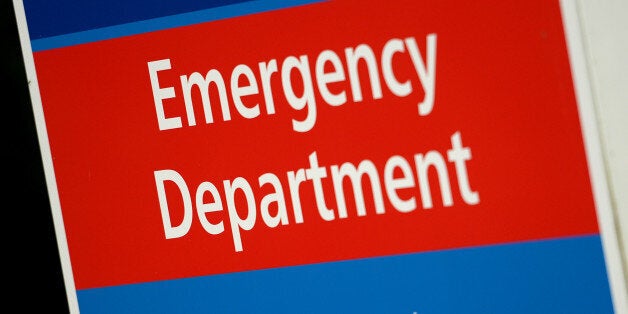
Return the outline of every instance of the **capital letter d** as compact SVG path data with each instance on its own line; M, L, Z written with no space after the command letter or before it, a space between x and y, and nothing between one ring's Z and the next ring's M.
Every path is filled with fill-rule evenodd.
M173 170L161 170L159 171L155 171L154 174L157 190L161 213L166 239L177 238L184 236L189 231L192 221L192 202L189 190L184 180L179 173ZM164 180L169 180L175 183L178 187L182 196L184 208L184 215L183 220L180 225L173 227L171 222L170 217L164 184Z

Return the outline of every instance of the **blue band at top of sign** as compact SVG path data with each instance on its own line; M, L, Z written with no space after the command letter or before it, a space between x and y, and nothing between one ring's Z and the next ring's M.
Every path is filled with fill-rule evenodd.
M78 2L67 0L60 1L28 0L24 2L33 52L63 47L149 32L258 13L322 1L320 0L225 0L205 2L191 1L187 0L181 1L113 1Z
M184 13L208 9L251 1L243 0L222 0L204 1L182 0L175 1L159 0L138 0L134 1L120 0L97 0L87 1L65 0L50 1L44 0L24 0L24 4L28 21L31 39L37 39L73 33L94 29Z
M540 313L601 314L613 312L603 255L592 253L602 251L600 235L577 237L393 256L272 269L102 288L78 290L78 298L82 313L300 313L396 313L402 314L483 313L500 313L521 314Z

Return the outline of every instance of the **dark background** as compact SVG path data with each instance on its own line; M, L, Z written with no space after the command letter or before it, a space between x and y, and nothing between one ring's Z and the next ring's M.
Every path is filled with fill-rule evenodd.
M1 81L2 89L1 115L4 140L2 144L3 170L2 216L1 221L4 231L2 257L4 264L3 297L6 308L19 308L19 312L27 312L31 309L46 313L65 313L69 312L47 189L34 118L26 77L12 0L3 0L1 7L1 19L3 27Z

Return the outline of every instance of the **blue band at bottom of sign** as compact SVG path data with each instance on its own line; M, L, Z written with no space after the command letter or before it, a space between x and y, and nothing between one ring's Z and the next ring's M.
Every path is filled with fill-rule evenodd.
M614 313L600 236L594 235L577 237L382 257L209 276L82 290L77 291L80 313L396 313L405 314L468 313L507 313L511 314L550 313L591 314Z

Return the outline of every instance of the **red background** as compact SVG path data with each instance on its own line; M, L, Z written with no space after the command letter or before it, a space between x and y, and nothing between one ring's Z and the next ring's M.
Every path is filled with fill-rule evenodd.
M35 53L35 61L75 281L78 289L329 261L598 233L598 229L558 1L388 1L376 4L360 1L333 1ZM175 86L178 99L164 101L167 116L185 116L178 76L218 68L228 85L232 68L239 64L250 65L259 80L256 63L276 59L279 65L288 56L308 55L313 74L315 59L322 50L332 49L344 60L344 48L367 43L380 58L382 46L391 38L415 37L424 56L426 34L437 34L436 92L433 113L424 117L417 115L417 104L423 96L408 54L395 55L395 69L400 80L412 79L414 92L404 99L392 95L381 78L384 98L373 101L366 76L362 80L364 101L331 108L317 93L317 121L311 132L293 132L290 119L303 117L287 105L276 73L272 84L277 114L261 116L250 121L239 116L231 103L233 121L222 122L219 107L214 107L215 123L205 125L201 108L197 107L197 126L159 132L146 62L170 57L174 69L159 73L162 86ZM448 164L455 206L442 207L435 179L432 183L434 208L401 215L386 200L386 215L375 215L371 200L366 200L368 216L357 218L353 204L347 201L349 218L325 222L317 215L311 181L301 185L304 224L294 224L285 172L308 167L308 155L316 151L321 166L371 159L377 166L383 183L383 166L390 156L400 154L412 163L413 154L436 150L445 155L454 132L461 131L463 145L471 148L473 158L467 162L470 186L481 195L479 205L465 205L458 192L453 164ZM244 176L253 187L258 204L264 194L257 186L258 176L269 171L281 177L291 224L273 229L265 226L259 213L253 231L242 231L243 252L235 253L226 211L207 215L211 221L225 219L225 233L214 237L204 231L195 214L190 233L179 239L165 240L153 174L155 170L174 169L183 176L193 194L199 183L210 180L222 191L222 181ZM332 186L328 178L324 187L329 206L335 208ZM349 81L333 85L351 100ZM174 192L169 194L174 222L178 211ZM244 102L262 101L262 95L246 98ZM420 207L418 187L412 190Z

